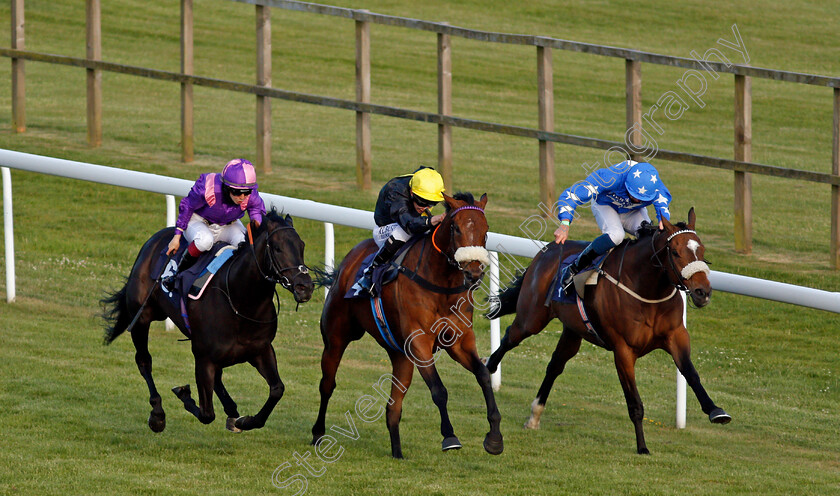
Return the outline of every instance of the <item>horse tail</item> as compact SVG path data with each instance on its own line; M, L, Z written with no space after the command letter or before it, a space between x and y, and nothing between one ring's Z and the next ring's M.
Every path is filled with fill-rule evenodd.
M330 288L334 284L337 271L336 269L313 267L309 267L310 273L314 274L313 281L316 289L321 287Z
M518 299L520 293L524 275L520 275L507 286L504 290L489 298L491 304L490 308L484 315L488 320L515 313Z
M126 330L131 320L127 306L127 283L118 291L110 294L99 301L103 308L102 316L106 324L104 334L103 344L107 346Z

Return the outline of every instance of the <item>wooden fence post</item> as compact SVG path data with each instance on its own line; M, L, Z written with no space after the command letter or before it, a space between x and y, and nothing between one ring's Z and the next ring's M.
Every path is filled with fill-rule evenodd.
M751 80L750 76L735 75L734 122L734 159L738 161L751 162L752 127L751 120ZM752 223L751 200L752 195L751 174L746 172L734 171L734 232L735 250L740 253L749 254L752 249Z
M626 145L631 158L636 161L641 161L643 157L634 151L640 149L642 144L641 134L642 124L641 72L641 61L626 59L625 64L626 88L626 126L628 131Z
M271 40L270 6L256 5L256 12L257 73L257 85L267 87L271 86L272 53ZM256 95L256 125L257 167L262 169L266 173L271 173L271 97Z
M181 83L181 138L182 162L191 163L194 159L194 110L193 87L192 83ZM181 73L187 75L192 75L194 70L193 57L194 36L193 21L193 0L181 0Z
M89 147L101 147L102 139L102 74L101 69L87 69L87 135ZM101 61L101 7L100 0L86 0L86 55L88 60Z
M12 96L12 130L16 133L22 133L26 130L25 107L25 60L12 57L11 62ZM24 0L12 0L11 5L11 48L19 50L25 50L24 24Z
M452 115L452 80L451 57L451 38L449 34L438 33L437 38L438 60L438 114L448 116ZM449 194L453 194L454 190L452 163L452 130L449 124L438 124L438 168L444 180L445 189Z
M539 113L539 131L554 132L553 68L551 47L537 46L538 99ZM547 216L551 216L555 199L554 152L554 142L540 139L539 144L540 202L547 208L541 209Z
M836 269L840 267L840 186L836 185L832 185L831 198L831 243L830 247L831 251L831 266ZM832 156L832 174L836 176L840 175L840 88L835 87L833 90L833 133Z
M356 101L360 103L370 103L371 91L370 66L370 20L356 20L356 64L355 68L356 90ZM356 157L357 167L356 174L358 187L363 190L371 190L371 141L370 114L366 112L356 111ZM360 13L367 13L367 10L359 10Z

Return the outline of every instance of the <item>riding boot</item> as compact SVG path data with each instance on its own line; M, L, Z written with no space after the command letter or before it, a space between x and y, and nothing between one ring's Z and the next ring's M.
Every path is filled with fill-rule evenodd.
M199 258L192 255L188 249L184 253L175 271L172 275L168 276L161 280L161 285L167 292L171 292L174 288L174 283L178 274L192 267L197 260Z
M359 286L373 295L374 294L373 273L375 268L390 261L397 252L405 243L390 236L377 253L374 258L371 264L365 269L359 282Z
M561 285L564 292L567 292L573 284L573 278L582 270L587 267L599 256L605 253L615 246L608 234L602 234L588 245L569 266L564 275Z

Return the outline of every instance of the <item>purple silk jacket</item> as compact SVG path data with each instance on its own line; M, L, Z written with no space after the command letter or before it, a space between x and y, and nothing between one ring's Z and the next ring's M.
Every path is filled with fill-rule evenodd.
M191 189L188 195L181 200L179 207L179 215L175 227L182 232L186 230L190 219L194 213L202 217L212 224L226 225L242 218L246 210L251 220L261 223L265 212L265 205L259 194L257 185L255 185L250 196L240 206L224 201L222 195L222 181L221 174L215 173L207 173L201 175Z

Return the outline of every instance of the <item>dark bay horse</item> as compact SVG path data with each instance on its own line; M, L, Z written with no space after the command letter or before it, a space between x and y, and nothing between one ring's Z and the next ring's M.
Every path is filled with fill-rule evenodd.
M485 451L495 455L503 452L503 440L499 429L500 417L490 382L490 375L477 353L472 323L473 310L470 289L477 286L489 261L485 245L488 226L484 213L486 194L477 203L470 193L457 193L454 198L444 195L447 215L434 231L409 248L397 280L382 288L381 295L384 310L394 341L391 345L377 329L370 298L345 299L362 261L378 248L371 239L361 242L348 253L336 271L317 284L332 285L321 316L321 329L324 345L321 363L322 375L320 386L321 403L318 417L312 429L314 445L324 436L327 405L336 385L335 378L342 356L349 343L363 337L366 331L387 351L392 364L391 389L385 408L386 424L390 434L392 457L403 458L399 430L403 398L411 382L415 364L431 392L432 399L441 415L442 450L461 448L447 413L448 394L435 368L436 351L443 348L456 361L475 375L484 395L490 429L484 440Z
M215 419L212 396L216 392L228 417L227 428L233 431L261 428L283 394L285 388L279 376L274 348L271 344L277 329L277 314L273 301L277 282L292 293L298 304L311 299L314 286L304 261L304 243L295 230L290 216L281 217L274 209L265 216L261 225L251 222L252 243L245 241L215 275L200 300L185 299L190 333L178 306L170 302L152 273L154 264L173 236L174 228L166 228L153 235L142 247L123 288L102 300L106 322L105 344L109 344L126 330L139 311L139 315L130 332L136 350L135 361L149 389L152 410L147 424L156 433L165 429L165 416L160 397L152 377L152 358L148 349L149 323L169 317L191 341L200 406L192 399L188 385L172 389L188 410L206 425ZM269 397L257 415L240 417L236 404L222 384L222 368L247 361L256 368L269 385ZM142 305L148 294L148 303Z
M517 314L498 347L487 362L488 369L493 373L506 352L514 348L525 338L538 333L556 316L563 324L563 330L531 409L532 413L526 427L536 429L554 381L563 371L567 361L576 355L583 339L612 351L631 420L634 424L638 454L648 454L643 431L644 408L636 386L634 366L637 359L656 349L663 349L671 355L678 369L686 379L712 423L727 424L732 418L709 398L690 359L690 337L683 323L683 302L676 290L687 291L696 307L702 307L710 303L711 291L708 266L704 259L704 246L694 230L695 216L693 207L688 213L688 224L663 221L664 230L649 226L641 231L637 240L626 240L606 258L597 285L587 288L583 300L584 307L597 336L588 331L577 305L554 302L545 307L546 296L553 288L563 246L550 242L546 250L538 254L518 282L499 294L501 309L496 315ZM580 250L586 245L567 242L564 257Z

